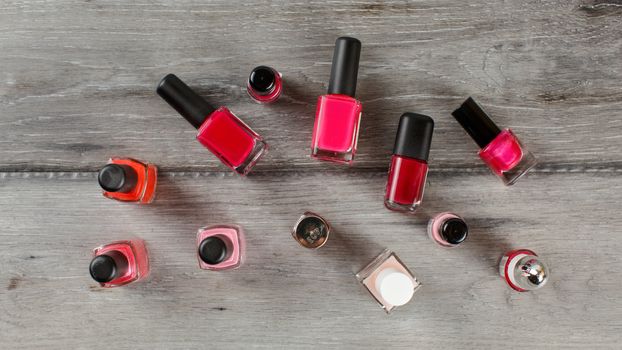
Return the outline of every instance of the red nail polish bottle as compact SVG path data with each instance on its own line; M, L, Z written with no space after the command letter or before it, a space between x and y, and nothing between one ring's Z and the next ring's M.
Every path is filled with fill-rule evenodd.
M95 281L99 282L102 287L117 287L141 280L145 279L149 273L149 264L147 251L143 240L135 239L136 240L118 241L95 248L93 252L93 258L90 264L89 270L92 277Z
M312 157L323 160L351 164L356 153L362 107L362 103L354 98L355 94L361 46L361 42L357 39L349 37L339 37L336 41L334 50L328 94L319 97L317 107L312 139Z
M197 240L199 267L206 270L219 270L236 269L243 263L244 253L244 237L241 227L234 225L217 225L201 228L197 234Z
M537 160L521 143L510 129L500 130L498 126L493 122L482 108L470 97L452 113L454 117L480 147L479 156L496 175L508 186L514 184L521 176L525 174L537 164Z
M157 168L155 165L141 162L130 158L111 158L108 164L101 169L98 174L98 181L100 185L104 190L103 195L108 198L126 202L136 202L140 204L147 204L152 202L155 197L156 186L157 182Z
M385 206L390 210L413 213L419 206L422 201L428 168L427 164L433 131L434 123L431 117L414 113L404 113L400 119L387 182L385 197Z
M282 81L281 74L273 68L266 66L259 66L254 68L250 74L247 84L247 91L250 97L256 102L264 104L273 103L280 97L282 90Z
M246 175L266 150L267 146L261 137L225 107L215 109L176 76L171 73L161 80L157 88L157 93L191 124L198 129L197 140L221 160L225 164L240 175Z

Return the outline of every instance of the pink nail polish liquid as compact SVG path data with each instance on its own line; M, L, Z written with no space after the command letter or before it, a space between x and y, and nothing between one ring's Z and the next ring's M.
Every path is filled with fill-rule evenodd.
M240 175L247 175L267 149L267 145L259 135L225 107L215 109L175 75L169 74L162 79L157 88L157 93L179 113L198 130L197 140L215 155L227 166Z
M143 240L135 239L136 240L118 241L95 248L93 252L93 259L90 265L90 272L93 279L100 283L101 286L106 288L122 286L127 284L145 279L149 274L149 263L148 254Z
M241 266L243 262L244 250L244 240L242 228L235 225L217 225L200 228L197 234L197 255L199 263L199 268L207 270L220 270L235 269Z
M508 186L513 184L537 164L537 160L521 143L510 129L501 130L497 126L477 103L473 99L469 97L460 107L452 113L455 118L480 147L479 156L490 169Z
M265 151L266 146L259 135L257 134L225 107L220 107L210 115L200 127L197 136L197 140L214 154L226 165L241 175L246 175Z

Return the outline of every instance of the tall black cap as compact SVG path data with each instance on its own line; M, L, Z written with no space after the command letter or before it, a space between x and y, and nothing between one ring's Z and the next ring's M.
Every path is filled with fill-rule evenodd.
M173 74L167 74L159 83L156 91L163 99L191 124L198 129L209 115L215 110L208 102L197 94L186 84Z
M272 91L275 86L276 78L276 71L270 67L264 66L258 66L252 70L249 76L249 84L256 92L261 93L268 93Z
M112 192L119 192L126 193L134 189L137 183L137 173L132 167L122 164L107 164L98 172L98 181L100 185L105 191Z
M109 282L116 278L118 269L114 259L107 255L99 255L92 259L89 267L90 273L93 279L98 282L103 283Z
M467 238L468 234L468 228L465 222L458 218L452 218L445 221L442 225L440 230L441 235L448 243L453 244L459 244L463 242Z
M341 94L353 97L355 96L361 46L361 42L357 39L350 37L339 37L336 41L333 56L331 72L328 90L328 94Z
M413 113L403 113L400 119L394 147L393 154L426 161L428 160L429 152L433 133L434 123L433 119L429 116Z
M217 264L225 260L227 253L227 248L225 242L221 239L217 237L212 236L204 239L200 244L198 250L200 258L206 263L212 265Z
M491 142L501 131L498 127L489 117L483 109L470 96L461 106L452 113L454 117L479 146L481 148L483 148Z

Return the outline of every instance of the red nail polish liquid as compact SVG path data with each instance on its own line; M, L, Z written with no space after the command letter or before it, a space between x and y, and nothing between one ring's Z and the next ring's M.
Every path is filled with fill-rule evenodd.
M273 103L280 97L283 87L282 80L282 76L279 72L272 68L267 66L258 66L252 70L247 83L247 91L250 97L256 102L264 104Z
M118 241L95 248L93 252L93 258L89 268L91 276L95 281L99 282L102 287L117 287L141 280L145 279L149 274L149 263L148 256L144 241L137 239L136 240Z
M389 210L414 213L422 201L428 169L427 163L434 125L433 119L427 116L413 113L404 113L400 119L393 154L389 171L384 203Z
M102 168L98 174L98 181L100 185L104 190L103 195L108 198L126 202L135 202L141 204L151 203L155 197L156 186L157 182L157 169L155 165L141 162L130 158L115 158L110 159L107 165Z
M197 140L219 158L222 162L240 175L246 175L265 152L268 146L261 137L225 107L221 107L216 110L173 74L169 74L160 81L156 92L189 122L198 129Z
M327 95L319 97L317 107L312 139L312 157L319 159L341 163L352 164L356 152L362 109L362 104L354 98L356 87L361 45L360 41L354 38L346 37L341 37L336 40L333 57L330 81Z
M485 112L470 96L461 106L452 113L455 118L480 147L479 156L490 169L508 186L513 184L537 164L537 160L521 143L510 129L501 130L489 117Z

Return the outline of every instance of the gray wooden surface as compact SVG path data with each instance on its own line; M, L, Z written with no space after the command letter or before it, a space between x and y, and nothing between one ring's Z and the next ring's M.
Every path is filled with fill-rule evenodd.
M622 4L619 0L551 1L255 1L57 1L4 0L0 5L0 349L28 348L69 349L105 347L124 348L371 348L472 349L529 348L619 348L622 339L621 262L622 126ZM363 42L358 94L364 106L359 155L352 169L314 161L308 157L316 97L326 91L334 38L352 34ZM177 74L215 105L226 105L266 138L272 149L246 180L232 174L194 140L195 130L154 94L156 82L169 71ZM404 110L430 114L436 121L428 183L422 211L414 217L388 212L382 205L383 190L397 119ZM478 160L475 146L449 114L469 94L479 100L501 126L512 127L542 162L536 170L512 188L505 188ZM99 289L86 272L92 247L131 235L146 238L152 259L152 279L146 283L109 290ZM411 303L387 317L356 282L353 274L385 247L395 250L424 284ZM156 163L162 171L158 197L151 206L125 205L101 198L94 173L111 155L130 156ZM239 270L220 273L199 271L194 253L194 235L199 226L235 222L247 229L247 263ZM551 265L551 283L536 293L514 293L497 277L497 260L506 249L531 247ZM472 235L461 249L439 249L424 235L428 216L447 209L459 213L471 223ZM243 89L246 75L257 64L271 64L285 75L285 93L277 105L261 106L250 102ZM290 227L305 209L321 213L332 223L336 232L321 251L304 251L289 235Z

